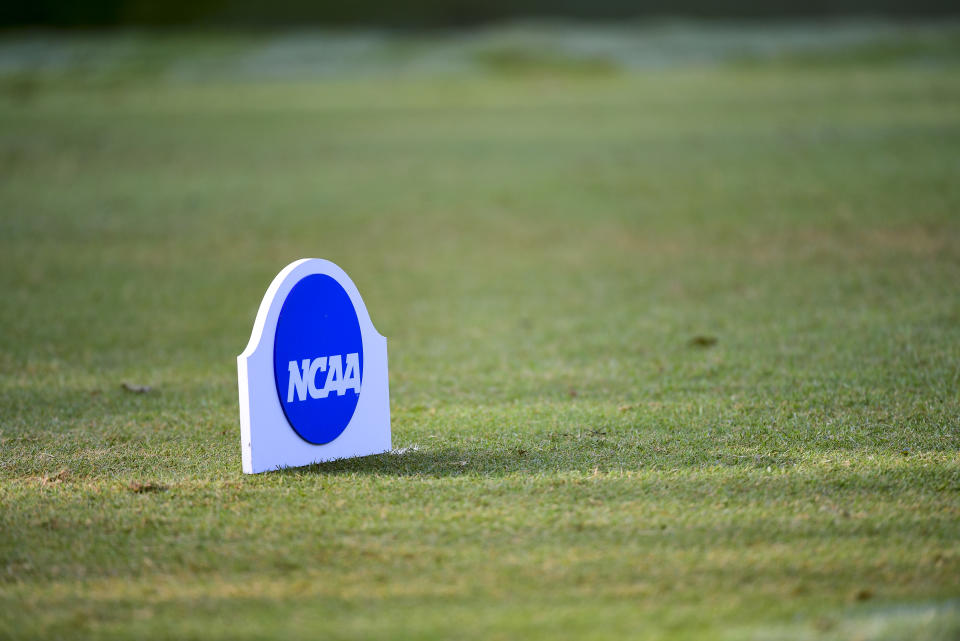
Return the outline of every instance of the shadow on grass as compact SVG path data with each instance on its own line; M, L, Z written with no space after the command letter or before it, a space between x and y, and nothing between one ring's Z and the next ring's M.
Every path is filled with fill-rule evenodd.
M519 478L541 478L548 484L569 482L594 496L598 492L620 497L625 482L633 488L625 497L639 491L646 496L690 500L794 500L809 501L816 497L843 518L850 518L849 510L830 499L857 495L870 498L916 496L931 492L960 492L960 484L947 466L927 466L919 459L851 469L841 466L834 469L806 469L787 459L777 460L773 457L746 457L726 461L716 451L704 452L703 463L680 464L676 458L645 458L626 455L617 460L606 459L593 451L582 452L567 450L535 455L514 450L470 450L454 448L440 448L341 460L298 468L288 468L272 473L296 478L310 475L407 477L414 478L448 478L460 476L476 479ZM616 482L597 485L589 481L603 479ZM556 477L569 475L565 481Z
M610 474L643 470L652 471L686 471L717 467L752 469L764 469L771 466L790 467L795 462L788 457L766 456L731 456L712 451L663 453L649 448L621 448L569 443L550 447L464 448L450 447L410 450L314 464L302 467L281 469L271 473L296 476L306 474L333 475L369 475L422 477L493 476L581 473L585 475Z
M890 443L868 437L860 444L829 442L817 443L798 439L799 448L788 452L758 445L749 438L735 446L718 445L709 438L674 439L659 431L633 435L614 430L596 431L582 433L562 432L534 433L513 442L436 443L432 446L402 448L386 454L321 463L274 472L284 475L364 476L444 478L462 476L495 478L527 476L581 475L585 477L647 475L661 483L666 475L675 481L681 477L726 479L725 484L742 489L786 484L801 494L813 488L830 492L854 491L899 492L920 488L956 491L960 486L949 467L926 465L930 455L943 450L944 442L916 442L906 451L901 443ZM827 455L836 455L836 465L810 462ZM850 456L857 456L862 463L849 468Z
M419 449L407 448L383 454L315 464L298 468L285 468L274 473L288 475L318 474L327 475L362 475L447 477L467 475L498 476L544 472L591 470L588 453L576 456L574 452L553 451L548 454L533 455L523 448L495 449L481 448L473 449L448 447L433 449Z

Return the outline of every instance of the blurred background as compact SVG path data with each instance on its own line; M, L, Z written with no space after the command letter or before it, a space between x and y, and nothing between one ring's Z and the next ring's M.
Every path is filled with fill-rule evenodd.
M638 2L622 0L566 0L555 2L544 0L451 0L410 0L399 2L369 0L347 3L310 2L306 0L279 0L267 3L250 0L211 0L156 2L145 0L104 0L77 2L62 0L41 0L28 3L11 3L0 10L0 22L13 25L102 26L135 25L140 26L193 25L240 26L244 27L321 25L340 26L383 26L412 28L465 27L512 19L543 18L614 20L657 17L714 18L769 18L877 16L906 17L953 15L957 13L955 3L942 0L920 0L913 2L898 0L841 0L826 2L735 0L720 3L703 0L645 0Z
M686 334L729 321L724 306L758 303L760 315L774 314L776 297L824 295L857 272L824 266L823 256L849 263L848 246L866 246L854 264L866 270L872 257L892 269L875 236L937 243L953 214L960 25L949 2L659 2L434 1L349 3L101 0L93 2L6 3L0 11L0 187L5 292L6 359L29 358L42 348L67 361L90 357L129 367L139 352L174 369L186 358L208 373L210 363L227 363L242 346L259 296L278 268L300 256L325 256L343 265L380 304L385 334L404 337L396 363L416 365L442 353L462 375L499 372L505 359L546 350L556 362L527 372L536 380L595 364L594 356L556 343L587 324L603 328L603 350L618 354L626 336L671 331L644 310L661 295ZM598 380L601 387L619 378L607 371ZM784 289L792 269L806 270ZM817 291L817 273L831 286Z
M5 356L10 367L45 354L76 374L110 366L125 371L150 361L150 377L183 381L188 362L205 381L213 376L230 400L232 357L242 348L263 288L283 265L300 256L330 257L354 275L385 335L399 338L392 360L399 390L408 382L411 401L455 390L485 398L524 396L496 382L509 359L526 358L529 393L565 394L573 383L634 393L661 356L602 366L631 345L685 344L686 337L734 324L745 340L759 336L744 314L777 336L793 323L784 306L856 305L855 293L884 269L906 279L901 261L950 237L955 198L959 25L948 2L642 2L357 2L64 2L5 3L0 18L0 187ZM437 379L421 366L440 358L449 374ZM591 328L586 346L570 340ZM907 248L883 243L915 239Z

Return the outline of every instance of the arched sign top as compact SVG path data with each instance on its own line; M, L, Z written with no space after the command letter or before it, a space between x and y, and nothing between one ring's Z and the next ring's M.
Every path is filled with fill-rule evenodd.
M346 273L332 262L320 259L303 259L290 264L277 275L262 300L249 342L238 360L243 471L247 473L390 451L390 436L386 341L375 329L358 290Z
M239 357L249 357L263 341L263 335L272 309L277 298L285 299L291 288L304 276L312 274L325 274L333 278L341 285L352 301L362 328L366 328L382 337L375 328L363 300L357 288L346 272L333 262L324 259L308 258L292 262L280 271L270 284L259 306L250 339L246 347Z

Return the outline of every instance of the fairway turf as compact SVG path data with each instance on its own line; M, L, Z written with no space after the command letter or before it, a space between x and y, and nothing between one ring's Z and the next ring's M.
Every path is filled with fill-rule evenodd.
M877 52L643 69L532 63L463 73L173 81L143 73L3 76L0 91L0 638L373 639L956 639L960 627L960 68L955 39L942 58L920 64ZM316 256L333 260L351 275L389 349L394 453L254 476L241 475L235 356L245 347L262 294L276 273L293 259ZM141 395L122 384L151 386Z

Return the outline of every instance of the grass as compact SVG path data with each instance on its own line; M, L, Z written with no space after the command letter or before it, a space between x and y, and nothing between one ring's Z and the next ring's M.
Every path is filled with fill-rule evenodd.
M833 67L821 57L639 70L523 62L522 70L324 78L169 79L155 74L28 71L0 79L0 638L352 638L952 639L960 632L960 80L953 48L941 65L856 53ZM235 358L246 343L260 297L279 268L305 255L330 258L350 272L390 350L393 454L248 477L241 475ZM135 394L122 383L152 387Z

